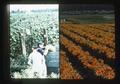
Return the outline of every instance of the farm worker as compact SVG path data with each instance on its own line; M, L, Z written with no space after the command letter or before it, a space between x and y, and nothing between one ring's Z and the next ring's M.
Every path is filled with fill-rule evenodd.
M48 52L51 51L53 51L50 49L54 47L50 45L51 44L44 46L44 44L40 43L38 43L38 49L37 47L38 52L39 52L45 56L47 56Z
M45 49L44 44L40 43L38 43L37 48L38 46L37 50L38 52L42 54L42 55L47 55L48 52L45 54Z
M29 55L28 59L28 63L31 67L33 72L34 77L36 75L40 78L46 78L47 76L47 70L45 62L45 59L43 55L37 51L37 47L33 47L32 49L32 53Z
M56 50L55 46L54 46L50 44L49 44L45 46L43 45L45 44L39 43L38 44L38 49L37 47L38 52L39 52L45 56L47 56L48 52L50 51L55 52Z

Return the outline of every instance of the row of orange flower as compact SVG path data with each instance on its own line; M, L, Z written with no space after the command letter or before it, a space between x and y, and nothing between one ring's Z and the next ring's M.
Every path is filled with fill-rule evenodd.
M98 31L98 29L103 31L104 32L108 33L112 34L110 33L115 33L115 25L113 24L105 24L107 23L103 24L79 24L67 23L67 26L68 24L74 26L76 28L80 27L84 28L97 29ZM65 24L66 24L66 23L62 23Z
M67 57L65 52L63 51L61 51L60 54L61 58L60 56L61 62L60 61L61 65L60 63L61 66L60 67L61 79L83 79L83 77L74 69L69 61L69 59Z
M90 33L93 32L95 31L96 32L95 30L93 31L91 29L84 31L81 29L81 25L80 28L73 28L73 24L72 26L71 24L72 28L71 26L70 28L70 23L69 25L67 24L65 24L61 26L66 29L74 32L86 38L87 39L91 40L97 43L97 44L101 44L109 47L115 49L115 43L112 39L116 37L109 37L111 38L108 37L107 39L103 37L98 37L94 34L96 33L93 34ZM69 27L66 27L66 25L68 25ZM109 33L109 32L108 31L108 33Z
M110 23L111 24L105 24L107 23L103 24L89 24L88 26L91 28L102 30L108 32L115 33L115 25Z
M81 61L81 62L86 69L87 69L87 68L91 70L96 74L94 75L99 76L105 79L113 79L115 77L115 73L113 69L108 65L103 62L98 61L95 57L93 57L88 53L90 52L86 52L82 50L80 46L78 46L74 43L62 35L59 37L61 38L60 41L61 45L65 47L65 49L66 49L76 57L77 57L78 60Z
M115 59L115 51L113 49L107 48L107 47L103 45L97 44L94 42L84 38L82 38L76 34L69 31L63 28L61 28L62 33L66 35L77 42L83 45L86 45L87 46L93 50L98 50L100 54L101 53L104 53L107 58L111 59Z
M94 40L98 43L101 43L109 46L113 48L115 48L115 34L114 33L106 32L105 32L101 30L89 27L89 24L88 26L86 25L78 25L74 24L76 25L72 24L64 24L61 26L67 29L71 29L75 31L77 31L77 33L81 34L86 37L92 40Z

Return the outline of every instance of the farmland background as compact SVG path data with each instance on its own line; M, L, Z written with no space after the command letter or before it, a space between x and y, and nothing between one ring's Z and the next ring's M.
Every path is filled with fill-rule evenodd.
M115 62L115 19L113 7L110 5L85 5L76 5L72 4L74 5L61 5L60 16L60 57L61 55L60 61L61 79L114 79L115 77L115 66L114 68Z

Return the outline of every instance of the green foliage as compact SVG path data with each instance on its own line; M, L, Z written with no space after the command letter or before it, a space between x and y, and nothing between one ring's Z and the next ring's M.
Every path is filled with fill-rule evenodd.
M58 11L54 11L52 12L31 12L27 13L26 11L26 13L18 12L11 12L10 15L10 61L11 65L10 67L12 71L16 71L14 70L22 68L19 66L27 65L27 58L31 51L31 47L35 44L40 43L38 42L43 42L43 37L42 37L44 33L43 32L44 29L47 30L48 38L48 43L59 43L59 30L58 26L59 28L58 19ZM21 37L22 39L24 34L25 35L25 39L27 55L25 58L22 54L22 48Z
M20 55L19 56L14 58L10 57L10 62L11 62L10 66L11 72L18 71L20 71L22 69L26 69L27 63L27 58L23 57L25 56Z

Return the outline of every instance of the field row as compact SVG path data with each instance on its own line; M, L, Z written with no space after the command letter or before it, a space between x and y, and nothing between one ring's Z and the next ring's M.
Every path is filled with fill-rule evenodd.
M107 37L107 39L101 37L97 37L96 35L91 34L91 32L84 31L80 28L76 28L70 27L70 24L69 27L66 27L67 24L64 25L62 25L62 28L64 28L77 34L85 38L95 42L98 44L104 45L109 47L110 48L116 49L115 48L115 42L114 44L113 40L110 40L111 39L113 38L111 38L109 39L109 42Z
M60 74L61 72L61 79L83 79L83 78L72 66L68 58L67 57L65 52L63 51L61 51L60 54L61 58L60 56L61 62L60 61L61 65L60 63L61 67L60 65L60 72L61 70Z
M87 24L86 25L78 24L73 24L69 23L71 24L62 24L67 27L64 28L69 28L70 27L74 29L79 29L86 32L90 32L92 36L93 35L97 35L95 36L105 38L107 39L108 37L108 41L109 39L114 41L115 40L114 36L115 37L114 33L108 32L106 32L102 30L95 28L98 26L96 25L95 25L91 27L91 25ZM109 29L109 31L111 30L113 29ZM102 25L101 24L101 26L102 26ZM109 27L109 26L108 25L108 27ZM100 26L100 28L101 28L101 27ZM106 27L106 29L107 29L107 28ZM114 31L115 31L115 30L114 29Z
M89 69L93 71L96 76L101 77L105 79L113 79L115 76L114 70L108 65L101 61L97 61L99 60L89 54L89 52L86 52L82 50L80 46L78 46L74 43L62 35L59 37L61 38L60 41L61 45L65 47L65 49L66 49L81 62L86 69Z
M103 25L99 24L91 24L93 25L89 25L88 27L96 29L102 30L106 32L113 33L115 33L115 25L113 24L101 24Z
M88 47L94 51L96 50L97 51L100 53L101 53L105 54L106 58L113 59L115 59L115 53L114 49L108 48L107 47L103 45L97 44L94 42L79 36L78 35L67 30L63 28L61 28L61 33L62 33L76 42L76 43L87 46Z

